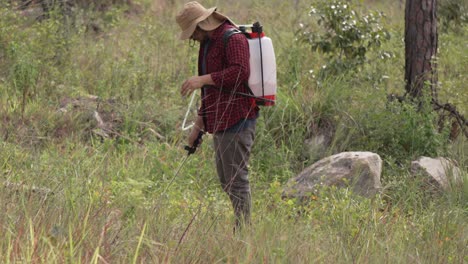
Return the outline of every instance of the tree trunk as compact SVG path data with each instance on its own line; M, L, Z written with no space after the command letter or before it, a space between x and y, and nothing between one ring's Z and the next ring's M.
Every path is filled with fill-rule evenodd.
M433 100L437 99L436 87L437 83L436 63L433 58L436 58L438 37L437 31L436 0L406 0L405 19L405 69L406 91L409 95L415 98L420 98L423 94L423 89L426 83L429 83L432 93Z

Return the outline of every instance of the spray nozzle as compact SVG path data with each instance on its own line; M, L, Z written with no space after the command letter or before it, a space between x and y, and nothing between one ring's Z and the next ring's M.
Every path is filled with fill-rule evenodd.
M259 23L261 22L256 21L258 22L255 22L252 26L252 32L255 33L261 34L263 31L263 26Z

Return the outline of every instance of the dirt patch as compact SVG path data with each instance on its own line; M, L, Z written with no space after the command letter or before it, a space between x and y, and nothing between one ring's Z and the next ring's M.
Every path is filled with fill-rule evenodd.
M119 136L121 127L123 122L123 117L119 108L123 106L114 99L103 100L95 96L90 96L86 97L72 98L67 97L60 100L60 105L58 112L63 114L62 125L56 128L54 136L61 137L67 136L73 129L69 128L73 126L70 122L78 122L89 131L101 137L107 138L111 138Z
M76 140L89 143L91 139L113 139L140 144L148 141L159 140L165 140L165 136L159 134L162 124L155 119L155 113L149 113L142 116L132 117L132 108L116 99L102 99L96 96L85 96L83 97L64 97L55 105L46 104L27 108L23 115L19 110L9 110L0 108L0 138L4 141L27 147L39 148L50 143L59 143L68 140Z

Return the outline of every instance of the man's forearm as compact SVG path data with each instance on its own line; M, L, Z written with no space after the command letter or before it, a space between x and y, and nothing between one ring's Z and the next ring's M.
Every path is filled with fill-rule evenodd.
M215 83L212 78L210 73L205 75L199 76L200 79L202 84L204 84L201 86L208 85L215 85Z
M185 96L190 94L197 89L199 89L206 85L214 85L215 83L212 78L211 74L205 74L207 75L197 76L193 76L184 82L181 88L181 93L184 97Z
M194 125L196 129L200 130L204 130L204 124L202 116L198 116L196 120Z

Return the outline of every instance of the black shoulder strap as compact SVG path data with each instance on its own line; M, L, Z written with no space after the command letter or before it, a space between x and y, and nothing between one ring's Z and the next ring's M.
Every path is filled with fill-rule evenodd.
M226 48L228 43L229 38L233 35L238 34L243 34L241 33L243 32L236 28L231 28L227 30L226 30L223 35L223 40L224 48Z
M236 28L231 28L227 30L226 30L223 35L223 39L224 49L226 50L228 42L230 37L236 34L242 34L244 33L240 30ZM258 99L253 93L249 86L248 85L247 81L245 84L246 88L247 86L248 94L239 92L234 92L237 94L244 96Z

